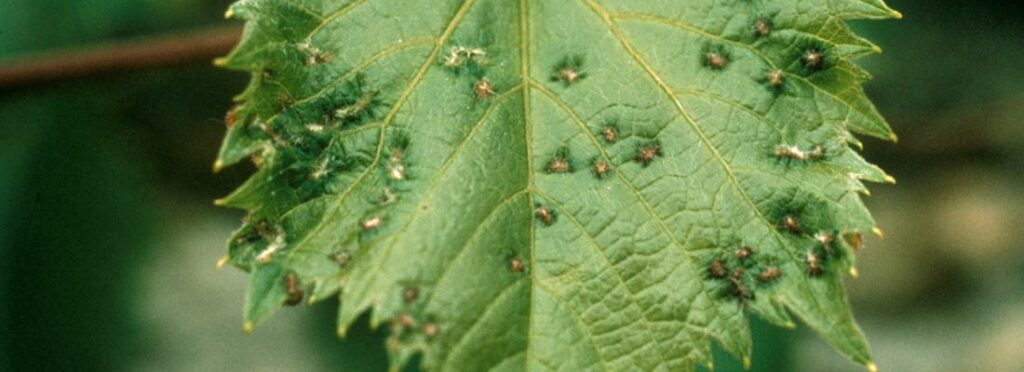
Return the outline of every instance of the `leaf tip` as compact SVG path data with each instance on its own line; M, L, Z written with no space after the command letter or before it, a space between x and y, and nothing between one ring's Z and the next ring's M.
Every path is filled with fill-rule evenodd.
M874 227L873 229L872 227L872 233L878 237L880 239L884 239L884 235L883 231L879 228L878 227Z
M217 261L216 266L219 270L226 266L230 259L229 256L223 256Z
M226 199L215 199L213 202L214 205L220 207L226 206L227 204L227 203Z
M243 325L243 332L246 334L250 334L254 331L254 326L252 322L246 321Z
M793 330L791 329L796 329L797 327L796 323L792 322L793 321L789 321L784 324L783 323L783 328Z
M310 297L309 295L308 302L310 304L314 304L319 298L315 295L311 295Z
M894 184L896 183L896 179L893 177L889 175L885 175L884 178L885 182L892 184Z
M853 278L855 279L859 277L859 272L857 268L855 267L851 267L849 270L849 275Z
M234 10L230 8L225 12L224 17L226 19L230 19L234 18L235 14Z
M750 357L746 356L745 355L742 359L742 362L744 370L750 370L751 368L751 361Z
M870 362L866 364L866 367L869 372L878 372L878 368L876 364L874 362Z
M225 166L224 162L220 159L217 159L212 166L212 169L213 173L219 173Z
M903 14L900 12L892 9L890 13L892 17L893 18L898 20L903 18Z

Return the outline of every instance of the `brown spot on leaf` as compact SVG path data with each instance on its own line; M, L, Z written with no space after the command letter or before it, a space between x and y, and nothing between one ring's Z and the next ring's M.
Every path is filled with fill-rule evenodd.
M618 138L618 131L613 127L609 126L604 129L602 133L605 140L608 144L613 144L617 142Z
M723 261L716 259L709 264L708 269L708 275L713 278L720 279L725 278L728 274L728 270Z
M785 82L785 75L782 69L775 69L771 71L766 75L766 80L769 85L775 88L781 88Z
M517 273L523 273L525 270L525 264L521 258L512 258L509 262L509 268L512 272Z
M759 37L765 37L769 35L772 31L773 26L770 20L764 17L758 17L755 21L753 27L755 35Z
M660 147L657 145L649 145L638 148L636 158L637 161L641 163L645 166L649 165L656 157L660 155Z
M496 92L493 83L486 78L482 78L474 84L473 89L474 93L478 98L482 100L486 100L492 97Z
M375 230L381 226L383 222L383 218L380 216L375 216L361 222L361 226L364 231L371 231Z
M820 276L823 272L821 259L818 254L813 251L808 251L806 254L805 259L807 267L807 271L810 276Z
M744 246L736 250L735 254L736 258L740 260L740 261L744 261L752 256L753 252L752 248L748 246Z
M825 59L825 54L820 49L816 48L810 48L805 51L801 57L801 60L804 66L812 70L817 70L821 69L824 65Z
M285 286L287 297L285 304L289 306L294 306L300 304L304 296L304 292L301 288L297 276L293 273L288 273L285 278Z
M782 217L781 223L781 227L790 233L797 234L801 232L801 226L798 217L792 214L788 214Z
M567 173L571 172L571 166L567 159L561 157L557 157L548 164L548 173Z
M548 208L544 206L539 206L534 210L534 214L536 218L546 225L551 226L554 222L554 215L552 211Z
M764 269L759 273L757 278L761 282L766 283L771 282L775 280L781 276L781 270L776 266L769 266Z
M593 167L594 174L600 178L602 178L607 175L611 168L609 164L603 161L598 160L594 162Z
M346 251L339 251L332 256L332 258L336 264L340 267L344 267L348 265L351 260L351 254Z
M706 56L705 64L712 69L718 70L722 69L727 66L729 62L728 58L723 54L719 52L709 52Z
M393 319L393 324L400 326L407 329L411 329L415 328L416 324L415 318L408 314L404 313L400 314Z
M410 303L415 301L419 296L419 290L416 288L408 287L410 288L405 288L403 291L403 298L406 302Z
M425 336L429 338L433 338L437 336L439 332L439 329L437 325L433 323L427 323L422 327L422 331Z

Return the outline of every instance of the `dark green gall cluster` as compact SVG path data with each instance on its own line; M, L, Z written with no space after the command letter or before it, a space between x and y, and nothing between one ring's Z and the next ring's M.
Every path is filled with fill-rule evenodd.
M809 200L803 193L797 192L788 198L781 198L767 205L767 214L777 221L776 226L778 230L793 238L797 247L796 255L808 276L813 277L819 277L829 273L829 263L844 259L849 250L858 250L860 245L861 234L855 231L844 234L844 239L836 239L840 234L832 217L832 213L826 203ZM850 272L855 273L855 269Z
M752 247L747 244L731 250L727 249L721 250L707 263L706 278L711 281L713 286L719 288L720 293L724 296L743 301L754 299L756 291L773 283L781 277L782 273L781 269L776 265L768 263L769 260L759 258Z
M393 317L390 322L390 334L386 342L389 353L396 354L401 353L403 348L423 348L440 334L441 330L433 316L428 314L424 309L425 305L425 299L418 287L406 287L401 291L400 295L404 310Z

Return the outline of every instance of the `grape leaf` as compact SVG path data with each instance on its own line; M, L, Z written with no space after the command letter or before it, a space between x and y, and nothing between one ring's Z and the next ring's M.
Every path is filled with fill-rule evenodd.
M340 295L339 335L363 312L372 311L371 323L392 328L387 347L396 368L420 354L422 367L432 370L692 370L696 364L710 364L711 340L748 361L752 348L746 314L755 314L776 325L792 327L794 314L843 355L873 370L869 349L851 314L842 282L864 233L877 229L858 195L867 191L861 181L892 181L851 148L861 145L853 134L896 140L859 85L870 76L850 61L879 49L847 29L845 19L900 17L880 0L779 1L569 0L241 0L227 13L249 21L241 44L218 64L254 74L251 83L227 118L228 132L215 169L252 157L259 172L219 203L250 211L231 241L228 262L252 273L244 316L248 330L285 305Z

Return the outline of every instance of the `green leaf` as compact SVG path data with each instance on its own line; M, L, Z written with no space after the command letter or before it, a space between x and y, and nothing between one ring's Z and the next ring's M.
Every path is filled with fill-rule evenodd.
M242 0L228 14L249 20L242 43L219 64L254 74L228 121L231 125L217 168L252 156L260 171L221 203L251 211L231 242L229 262L253 273L245 314L249 328L287 303L340 295L339 334L365 311L372 311L371 324L391 327L388 349L396 368L420 353L423 368L441 370L689 370L710 360L712 339L747 360L752 352L746 313L756 314L773 324L792 327L794 314L852 361L874 368L866 341L852 318L842 283L862 234L876 228L858 193L867 192L862 182L892 180L849 147L860 145L852 133L896 139L859 86L869 75L849 61L878 48L849 32L844 19L899 17L877 0L796 1L552 0Z

